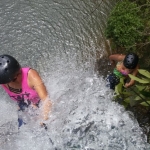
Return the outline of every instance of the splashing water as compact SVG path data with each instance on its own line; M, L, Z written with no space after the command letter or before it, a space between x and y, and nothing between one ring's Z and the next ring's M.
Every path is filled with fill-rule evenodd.
M146 141L146 137L143 133L131 112L127 112L123 107L116 103L112 102L113 92L106 87L106 82L102 77L98 77L94 70L95 59L98 51L99 57L105 55L105 49L103 31L108 13L115 3L106 1L96 0L75 1L63 0L60 2L56 0L20 1L1 1L0 11L1 21L0 25L1 45L1 53L7 53L15 56L23 66L30 66L37 69L41 73L53 104L53 108L49 120L45 122L47 126L47 130L40 126L40 120L38 117L40 110L34 110L30 108L22 114L23 118L26 123L18 129L18 114L16 104L10 100L8 96L4 92L2 88L0 91L1 98L0 100L1 104L0 113L1 118L0 125L0 144L1 150L53 150L131 150L143 150L150 149L150 145Z
M103 149L123 150L130 149L134 150L141 149L147 149L149 145L146 142L146 136L142 132L137 122L133 116L130 112L126 112L123 107L111 101L112 95L113 93L106 86L106 84L103 78L98 78L97 75L91 75L90 72L76 71L71 71L71 69L69 74L67 71L66 75L62 70L62 73L54 72L47 80L46 84L51 94L51 98L54 104L53 109L51 113L50 118L46 123L48 128L47 130L39 126L39 120L36 120L34 115L32 118L34 120L28 120L27 124L22 126L18 131L13 133L12 131L5 134L5 140L2 144L2 149L6 150L13 148L17 150L22 150L27 149L38 150L42 149L46 150L51 149L94 149L92 150Z

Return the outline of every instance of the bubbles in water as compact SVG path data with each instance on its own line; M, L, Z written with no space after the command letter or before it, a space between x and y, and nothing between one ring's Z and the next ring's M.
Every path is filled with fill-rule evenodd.
M109 10L112 5L109 1L101 1L99 4L98 1L71 1L63 0L60 2L52 1L39 1L35 0L27 1L3 1L0 14L2 20L0 24L1 34L1 52L15 55L21 62L22 66L30 65L34 68L40 71L48 90L50 97L53 102L53 109L50 115L50 119L46 123L48 130L40 126L40 120L38 116L40 110L34 111L30 108L23 114L18 114L16 105L9 98L1 89L1 105L0 114L1 118L0 125L0 142L1 150L28 150L72 150L76 149L85 150L125 150L129 149L134 150L145 150L150 148L146 141L146 137L142 132L137 122L134 118L131 113L125 111L123 107L113 102L112 101L113 92L106 87L106 83L103 78L93 74L95 59L98 52L101 57L104 52L104 45L103 30ZM20 115L26 124L23 124L18 130L18 115ZM96 7L97 5L102 7ZM104 5L99 5L101 3Z

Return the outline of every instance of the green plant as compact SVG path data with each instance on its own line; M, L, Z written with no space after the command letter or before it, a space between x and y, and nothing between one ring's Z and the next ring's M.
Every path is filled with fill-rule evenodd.
M150 72L146 70L142 69L138 69L139 74L140 72L140 77L136 77L130 74L129 75L130 78L136 80L134 81L138 81L137 82L136 86L135 84L136 90L137 93L135 93L136 95L135 100L139 101L141 105L148 106L150 106Z
M136 3L130 2L127 0L126 0L118 3L112 11L109 18L108 17L107 26L105 32L106 37L110 39L112 39L113 43L115 43L116 46L126 48L126 50L133 49L135 49L138 42L142 41L142 33L144 28L142 20L138 14L140 13L140 9L139 6L138 8Z
M125 106L127 106L129 103L131 107L132 106L139 105L139 104L143 106L150 107L150 72L149 72L146 70L142 69L138 69L139 75L139 77L136 77L130 74L129 75L130 78L136 81L137 81L135 85L135 86L128 88L124 88L124 78L122 78L121 77L120 82L115 88L115 94L116 92L114 99L117 101L121 99L122 99L122 104Z
M127 92L129 91L125 88L124 87L124 82L125 78L123 76L121 79L120 77L120 82L117 86L116 84L115 88L114 101L116 101L123 105L125 106L123 107L127 107L130 103L131 107L133 105L132 102L133 101L130 101L131 96L132 98L132 93L131 92Z

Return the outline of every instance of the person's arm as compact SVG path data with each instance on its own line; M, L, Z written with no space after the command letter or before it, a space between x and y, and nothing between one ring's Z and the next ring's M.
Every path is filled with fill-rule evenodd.
M125 87L127 88L131 86L135 83L135 80L131 79L128 83L125 83ZM136 76L138 72L139 66L138 64L137 66L132 73L132 75Z
M116 62L122 61L125 57L125 55L119 54L112 54L114 55L110 55L109 58L111 64L114 68L116 66Z
M46 88L40 76L36 70L32 69L30 69L28 73L28 83L30 87L35 89L38 94L40 99L41 99L42 103L42 115L44 120L47 120L48 118L48 116L52 106L52 103L48 95L47 89Z

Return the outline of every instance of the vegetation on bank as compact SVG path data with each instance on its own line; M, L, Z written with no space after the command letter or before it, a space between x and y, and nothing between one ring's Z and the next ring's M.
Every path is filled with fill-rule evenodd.
M124 1L119 1L111 12L107 22L107 26L105 32L106 38L108 38L111 42L111 46L113 53L117 53L120 52L125 54L128 52L133 52L137 53L140 58L140 68L145 69L144 71L139 70L139 75L138 73L139 78L134 78L134 77L130 75L130 77L135 79L137 81L135 85L135 87L131 87L128 93L127 89L123 88L123 84L124 79L122 78L120 81L120 85L119 83L116 87L116 96L114 96L118 98L124 99L124 103L130 103L131 106L134 106L135 104L139 104L150 107L150 93L150 80L150 73L148 74L149 69L150 71L150 15L150 0L122 0ZM135 101L137 102L133 102L133 98ZM132 98L132 103L131 101ZM137 101L138 98L138 103Z
M115 91L116 95L114 97L115 100L122 100L123 103L125 107L129 105L128 104L132 107L132 106L139 105L145 106L150 108L150 72L143 69L138 69L139 75L140 76L136 77L130 74L129 75L130 78L135 80L136 82L137 83L133 86L129 88L124 88L124 80L123 76L120 80L120 83L115 87Z
M124 88L124 78L120 78L120 83L115 87L115 91L114 100L119 102L119 103L124 105L127 108L131 108L141 106L145 110L150 113L150 0L118 0L117 4L111 12L107 22L107 26L105 31L105 35L108 40L109 38L109 40L111 44L112 53L121 53L125 54L129 52L134 52L139 55L140 61L140 69L137 71L139 72L137 77L130 75L129 76L136 81L135 85L129 88ZM150 116L148 113L149 119L148 117L149 126L150 128ZM138 108L137 111L141 111ZM150 131L149 134L150 136Z
M150 70L150 19L150 0L125 0L121 1L119 0L115 7L114 8L111 12L109 17L107 21L107 26L105 32L106 38L110 40L111 46L113 52L121 52L125 54L128 52L135 52L139 55L141 64L141 67L144 69Z
M121 47L125 49L126 51L131 50L135 50L136 48L137 43L141 42L142 40L142 33L144 29L144 26L141 17L137 14L140 12L140 8L139 7L138 8L136 3L132 3L128 1L122 1L124 2L119 2L116 6L112 11L107 23L106 33L106 37L112 39L112 41L114 44L114 48Z

